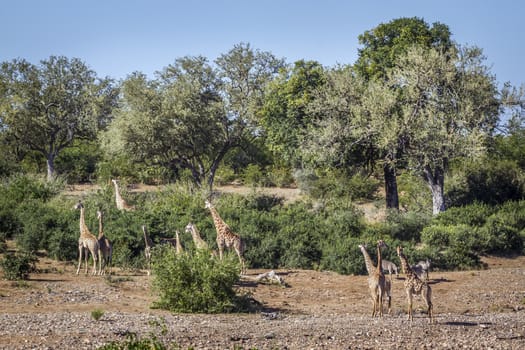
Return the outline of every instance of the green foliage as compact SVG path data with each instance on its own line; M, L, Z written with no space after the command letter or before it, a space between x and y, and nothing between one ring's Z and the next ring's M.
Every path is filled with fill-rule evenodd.
M441 213L433 219L434 223L445 225L457 225L464 224L470 226L482 226L486 222L487 218L496 212L497 208L481 203L474 203L472 204L460 207L449 207L446 211Z
M501 204L508 201L513 201L525 199L525 174L515 161L501 160L484 160L481 162L474 162L463 164L463 169L458 169L459 175L462 181L456 181L448 188L446 193L448 206L459 206L479 202L491 205Z
M31 254L27 253L18 254L8 253L4 257L0 262L0 266L3 270L4 276L7 280L27 280L30 273L36 271L36 263L39 259L37 257Z
M55 157L79 138L94 138L99 127L106 124L117 96L117 92L112 86L112 81L108 78L101 79L83 62L77 58L70 59L63 56L51 56L46 60L42 60L37 66L23 59L15 59L10 62L4 62L0 68L0 84L9 90L9 94L4 94L0 100L0 110L2 110L2 122L5 126L6 133L10 135L11 147L26 149L39 153L47 160L49 181L55 174L54 163Z
M299 187L313 198L318 199L344 198L352 200L367 199L373 199L380 184L378 181L371 177L358 173L349 176L340 171L334 170L330 170L320 174L309 173L308 171L300 172L296 172L297 180Z
M114 341L102 346L97 349L100 350L149 350L153 349L158 350L179 349L179 347L170 347L165 344L154 335L149 336L151 337L140 338L134 333L127 333L126 340L118 342Z
M443 249L447 247L455 247L456 251L471 254L476 254L522 252L525 241L520 233L525 227L525 201L509 202L501 206L492 207L485 204L478 203L461 207L451 208L433 219L432 224L424 229L422 235L422 241L430 245Z
M104 314L104 311L101 309L95 309L91 311L91 316L95 321L99 321Z
M95 141L76 140L71 147L65 148L58 156L55 163L57 172L66 178L69 183L82 183L89 182L94 177L96 169L97 162L102 160L101 154L98 145Z
M264 179L263 173L261 169L258 165L254 164L249 164L244 170L242 176L242 177L244 184L251 186L259 186L263 185Z
M359 51L359 57L355 65L359 73L371 79L380 78L385 78L387 70L395 65L398 58L407 51L407 49L417 44L427 47L435 47L443 49L447 49L452 45L450 29L446 25L439 23L434 23L431 27L421 18L414 17L410 18L398 18L386 23L382 23L370 30L365 31L363 34L359 35L359 42L362 46Z
M238 309L237 296L233 286L238 282L240 267L236 256L232 254L227 254L222 261L211 255L209 251L196 251L192 254L183 254L177 255L172 247L164 245L153 249L152 269L154 278L153 283L153 288L159 295L159 300L154 303L155 307L169 310L175 312L191 312L216 313L238 311L244 311Z
M393 211L388 212L387 220L383 223L379 223L376 228L394 239L402 241L411 241L416 242L420 241L420 235L423 228L430 222L430 218L428 214L419 212L409 212L405 213L393 210Z

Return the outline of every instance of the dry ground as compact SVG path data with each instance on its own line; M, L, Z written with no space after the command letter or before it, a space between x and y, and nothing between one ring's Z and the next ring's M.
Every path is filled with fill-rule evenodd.
M113 340L122 340L131 332L148 338L153 333L167 343L177 344L184 349L191 347L198 349L285 349L424 348L475 348L516 349L525 348L525 256L512 259L498 258L485 258L489 269L477 271L447 272L431 272L430 278L437 324L429 325L420 300L416 300L416 314L412 325L406 320L403 277L394 278L393 291L393 312L382 319L370 318L371 306L366 276L344 276L329 272L297 270L276 270L290 287L255 283L250 280L264 270L249 270L240 287L264 305L265 312L253 314L192 315L171 313L149 308L155 297L150 290L151 277L140 272L132 274L117 269L111 277L76 275L74 262L63 264L44 259L39 263L40 273L32 274L28 282L19 284L4 280L0 280L0 349L94 349ZM98 322L93 319L90 313L96 309L104 310L104 314Z

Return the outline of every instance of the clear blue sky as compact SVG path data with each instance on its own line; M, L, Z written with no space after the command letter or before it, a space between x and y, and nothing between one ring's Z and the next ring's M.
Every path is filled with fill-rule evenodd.
M486 62L500 84L507 81L517 86L525 83L525 26L523 22L525 11L525 0L480 0L318 0L219 0L183 1L171 0L0 0L0 62L22 57L34 64L54 54L80 58L100 75L120 79L135 71L140 71L153 78L153 73L174 62L177 57L203 55L211 61L241 42L248 43L255 49L268 51L292 64L297 59L316 60L326 66L355 63L358 51L358 35L378 25L400 17L420 17L430 24L438 22L448 25L456 43L480 46L487 58Z

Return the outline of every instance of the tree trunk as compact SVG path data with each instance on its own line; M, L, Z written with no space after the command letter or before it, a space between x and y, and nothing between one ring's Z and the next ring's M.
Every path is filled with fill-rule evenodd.
M444 170L440 167L436 167L433 172L428 165L424 170L424 176L427 183L431 191L432 196L433 208L433 215L436 215L444 211L445 211L444 190Z
M384 170L385 194L386 194L386 209L394 209L399 210L399 202L397 185L396 168L389 163L386 163L383 168Z
M52 154L48 154L47 157L47 181L52 181L55 177L55 170L54 163L55 155Z

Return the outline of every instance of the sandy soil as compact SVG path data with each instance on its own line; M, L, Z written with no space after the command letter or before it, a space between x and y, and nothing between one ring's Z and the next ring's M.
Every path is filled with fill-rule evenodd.
M412 324L406 320L403 275L393 279L393 312L380 319L371 317L371 304L365 276L345 276L330 272L295 270L279 270L275 271L289 284L287 288L275 285L253 283L252 279L265 270L250 270L238 288L251 293L264 307L264 312L249 314L192 315L176 314L149 308L155 299L150 289L151 277L140 272L133 274L117 270L110 277L75 275L75 263L60 264L43 258L39 264L40 273L32 274L27 284L0 280L0 349L94 349L111 341L125 339L128 334L134 333L142 337L149 337L153 334L167 344L175 344L184 349L191 347L198 349L320 349L388 348L419 349L425 348L514 349L525 348L525 256L512 259L496 258L484 258L489 268L481 271L431 272L430 277L437 324L429 325L420 300L416 299L416 314ZM102 318L95 322L90 313L97 309L104 311Z

